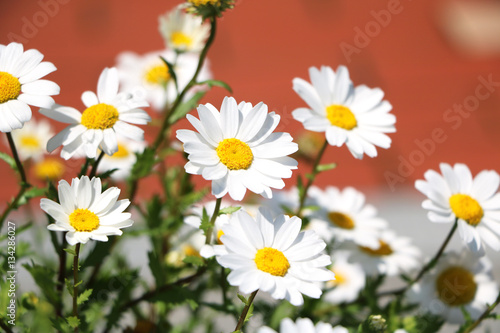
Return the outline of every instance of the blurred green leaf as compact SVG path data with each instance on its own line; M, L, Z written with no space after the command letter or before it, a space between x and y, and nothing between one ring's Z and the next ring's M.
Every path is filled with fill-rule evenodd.
M230 93L232 94L233 92L231 88L226 82L219 80L207 80L205 81L199 82L198 85L202 85L204 84L208 85L209 88L211 88L215 86L224 88L225 89Z

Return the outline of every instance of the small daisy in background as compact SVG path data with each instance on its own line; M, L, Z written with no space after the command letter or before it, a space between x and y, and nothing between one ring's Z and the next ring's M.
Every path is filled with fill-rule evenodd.
M460 237L471 250L480 254L484 254L484 242L496 251L500 251L500 193L497 192L500 184L500 175L494 170L483 170L474 179L467 165L458 163L453 166L445 163L440 163L441 174L433 170L429 170L424 174L425 180L416 180L415 188L428 197L422 204L423 208L429 210L428 217L432 222L443 223L450 223L458 219L458 230Z
M10 132L15 129L23 128L23 124L31 119L32 115L30 106L49 108L55 103L51 95L59 95L60 89L56 83L41 78L55 71L56 67L51 62L41 62L44 56L38 50L32 49L24 51L22 44L12 42L7 45L0 45L0 132Z
M146 143L143 141L136 141L121 137L117 137L118 151L111 155L104 155L98 167L98 173L102 173L113 169L117 169L109 176L116 181L121 181L126 179L130 174L133 166L137 159L136 153L142 153L146 147Z
M379 234L379 247L376 249L357 245L349 244L345 247L351 250L350 262L359 264L363 269L367 276L385 275L390 276L396 276L400 274L408 274L419 267L421 263L421 253L418 248L411 244L411 238L398 236L392 230L385 230Z
M49 157L47 156L41 160L36 162L34 166L34 172L37 179L44 181L57 181L61 179L66 171L66 167L62 160L57 157Z
M149 115L140 108L148 106L147 102L127 93L118 93L119 84L117 68L105 68L98 79L97 94L88 90L82 94L82 100L86 108L83 113L71 107L56 105L51 108L40 109L40 113L57 121L71 124L48 141L47 149L50 153L62 145L61 158L69 159L82 148L88 158L95 158L99 148L108 155L112 155L118 151L117 134L136 141L144 141L144 130L128 123L143 125L147 124L151 119Z
M119 71L120 81L125 90L135 91L140 94L151 104L155 111L160 112L168 105L172 104L175 100L178 94L175 84L168 70L168 67L160 57L163 58L173 65L177 80L177 87L179 92L183 90L195 74L198 63L198 55L189 53L177 54L172 50L162 50L148 53L143 55L139 55L132 52L124 52L119 55L117 59L117 67ZM207 58L197 78L197 82L202 82L212 78ZM188 100L195 92L206 88L203 86L196 86L189 90L187 94L184 96L184 100Z
M59 181L58 192L59 203L53 201L45 198L41 199L40 204L41 209L43 210L55 220L55 223L49 224L47 228L52 231L65 231L68 244L73 245L80 243L85 244L91 239L101 241L109 241L107 236L114 235L123 235L121 229L131 226L133 222L130 218L132 214L123 212L128 207L130 203L129 199L118 200L120 189L116 187L112 187L103 192L100 178L92 178L92 181L86 176L72 179L71 185L64 180Z
M303 123L305 129L317 132L325 132L326 138L330 145L339 147L345 144L355 158L362 159L364 154L373 157L377 156L376 146L387 149L391 144L391 140L385 133L395 133L395 116L389 113L392 109L391 104L383 99L384 95L383 91L378 88L371 89L364 85L354 87L350 79L347 68L340 65L335 73L330 67L322 66L320 70L313 66L309 70L311 83L299 78L293 79L293 90L308 104L309 108L298 108L291 113L295 119Z
M165 41L167 48L175 51L179 53L186 52L201 52L210 33L210 27L208 24L204 23L201 17L186 13L184 3L175 7L174 9L159 17L159 31Z
M225 97L222 103L220 112L211 104L200 105L197 109L200 120L189 114L187 119L197 131L185 130L177 130L177 137L184 145L184 150L188 155L189 162L184 166L187 173L202 175L204 179L212 181L212 193L215 197L220 198L227 194L234 200L241 201L244 197L247 189L266 198L272 198L271 188L281 189L285 185L282 178L291 178L293 169L297 169L297 160L287 156L298 150L297 144L292 142L292 137L287 133L273 133L281 117L273 112L269 113L267 106L262 102L254 106L249 103L242 102L238 105L233 97Z
M281 320L278 332L268 327L262 327L257 330L257 333L348 333L348 330L342 326L338 325L334 327L329 323L319 322L315 325L309 318L299 318L294 322L289 318L285 318Z
M11 131L11 134L14 141L20 158L22 160L32 159L38 162L46 153L46 146L48 141L54 134L48 122L44 120L37 121L33 119L31 121L26 123L23 128Z
M494 303L499 292L498 285L492 275L492 263L485 257L477 257L474 253L467 251L460 252L449 252L442 257L434 269L417 283L413 285L407 293L409 302L420 304L420 309L442 317L449 323L460 324L464 322L464 317L461 308L462 306L468 312L473 320L477 319L486 309L488 305Z
M247 294L259 290L269 293L275 299L286 299L293 305L298 306L303 304L303 294L313 298L319 298L322 292L316 283L335 279L334 273L324 267L332 263L329 256L323 253L326 244L312 231L301 231L302 221L297 217L290 217L283 215L273 218L270 211L261 208L254 219L244 211L240 210L232 214L229 223L222 227L223 233L220 239L227 252L215 257L221 266L231 269L231 273L226 277L231 286L238 286L240 291Z
M347 187L341 191L337 188L332 186L327 186L324 191L314 186L309 189L309 197L318 205L319 209L312 212L309 227L314 230L329 243L333 240L337 242L352 241L359 245L375 249L379 248L379 241L378 236L381 231L387 228L387 222L376 216L377 212L374 206L365 203L365 195L351 187Z
M185 266L184 259L189 256L192 256L202 258L200 251L205 244L205 236L199 231L193 229L186 225L182 225L169 239L169 250L165 260L171 265L177 267L181 267Z
M360 292L364 289L366 281L366 277L364 272L362 266L357 263L352 263L348 262L349 252L340 250L335 252L331 255L333 263L331 269L335 275L335 279L325 283L325 290L322 299L329 303L336 304L347 303L355 301L358 297Z

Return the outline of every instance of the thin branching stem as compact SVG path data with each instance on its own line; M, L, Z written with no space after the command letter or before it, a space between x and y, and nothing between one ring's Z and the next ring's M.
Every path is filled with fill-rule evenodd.
M258 292L258 289L252 293L249 298L240 316L236 327L234 331L238 331L241 330L245 322L246 317L255 297Z
M218 198L216 201L216 203L214 211L210 221L210 226L207 231L206 234L206 244L210 244L212 242L211 241L213 230L217 216L218 216L220 209L222 198Z
M96 160L95 160L91 170L89 174L89 178L92 179L96 174L98 166L100 162L104 156L104 151L101 151L101 152Z
M74 282L73 289L73 316L77 318L78 318L78 306L77 302L78 292L78 279L79 261L80 243L77 243L75 247L75 252L73 264L73 278ZM78 327L75 327L74 332L77 333L78 331Z
M468 326L463 332L464 333L469 333L473 331L477 326L479 326L482 321L487 318L490 314L500 302L500 293L499 293L495 302L486 309L477 320Z

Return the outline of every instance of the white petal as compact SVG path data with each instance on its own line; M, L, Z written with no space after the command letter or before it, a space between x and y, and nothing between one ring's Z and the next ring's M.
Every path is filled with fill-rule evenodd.
M100 102L103 103L111 104L114 99L118 93L119 80L118 73L116 68L105 68L101 74L98 81L97 91L97 95Z
M94 92L90 91L85 91L82 95L81 97L82 101L87 108L94 105L99 104L99 101L97 96Z

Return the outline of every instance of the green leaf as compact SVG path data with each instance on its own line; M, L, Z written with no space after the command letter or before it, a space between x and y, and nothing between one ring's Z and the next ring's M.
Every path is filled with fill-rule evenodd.
M233 92L231 88L226 82L219 80L207 80L205 81L199 82L198 85L202 85L204 84L208 85L209 88L211 88L215 86L224 88L225 89L230 93L232 94Z
M180 119L186 116L186 114L197 107L199 102L201 99L206 93L206 91L202 90L204 91L199 91L194 94L189 100L179 105L173 112L170 117L169 122L170 124L174 124L176 122Z
M0 152L0 159L5 161L13 170L18 171L17 168L16 163L13 157L4 152Z
M168 61L164 58L160 56L161 60L166 64L170 76L174 82L176 90L177 93L178 91L178 83L176 74L174 69L174 65Z
M149 265L150 269L155 279L156 285L163 285L165 281L166 277L165 276L165 271L162 266L160 262L160 260L156 253L154 251L150 251L149 253L148 251Z
M243 295L239 294L237 294L237 297L246 305L248 305L248 301Z
M87 301L92 293L93 289L86 289L86 290L79 295L78 294L77 300L77 304L80 305Z
M68 253L74 256L76 256L76 251L72 248L64 248L63 250Z
M329 164L321 164L317 166L317 171L320 172L331 170L336 168L337 167L337 163L331 163Z
M211 228L210 217L209 217L205 208L205 206L203 209L202 216L201 220L200 229L204 231L205 234Z
M205 264L205 260L204 262L203 258L196 256L186 256L183 260L184 263L189 264L196 266L204 266Z
M73 297L74 288L72 280L65 278L65 284L68 291L71 296Z
M143 178L150 175L156 162L155 152L152 148L148 147L141 153L136 153L137 159L135 164L133 165L131 173L131 180L140 179L138 178Z
M47 299L51 303L55 304L59 301L59 297L56 291L56 287L55 278L56 272L49 268L44 266L38 265L32 262L31 264L25 264L21 265L32 275L34 281L38 286L43 294Z
M225 214L231 214L241 209L241 206L237 206L239 207L227 207L219 210L218 216Z
M80 323L80 319L75 316L67 316L66 319L68 323L72 328L75 328L79 327Z
M120 170L117 168L113 168L113 169L105 171L106 172L100 173L95 177L97 177L101 178L101 180L109 178L112 174L118 170Z
M26 190L20 198L18 202L17 206L21 206L27 203L29 199L40 196L45 195L45 194L47 190L48 189L44 188L31 187L30 189Z

